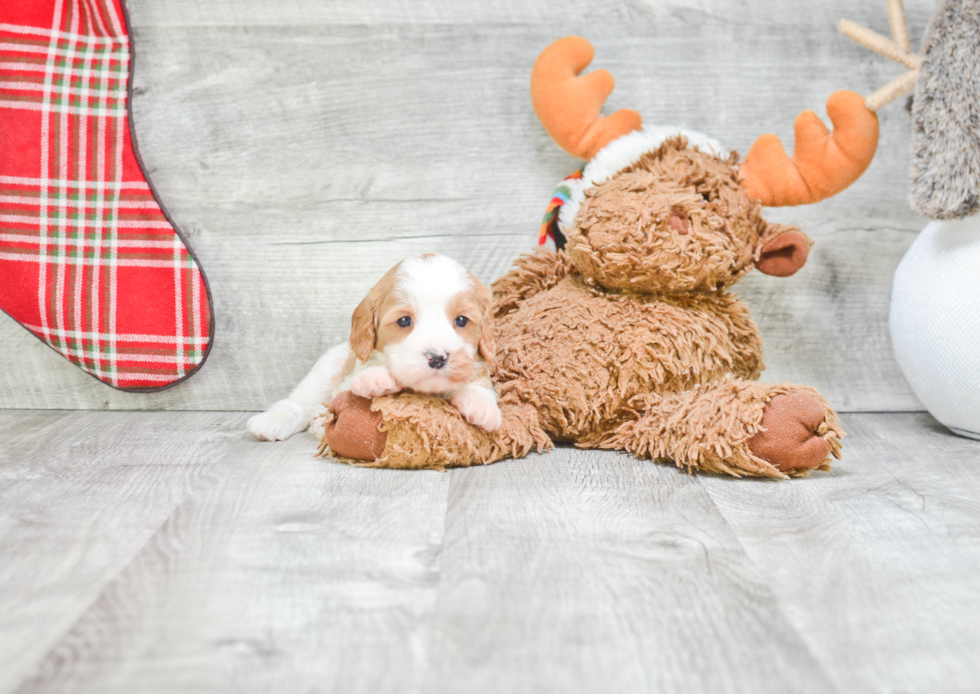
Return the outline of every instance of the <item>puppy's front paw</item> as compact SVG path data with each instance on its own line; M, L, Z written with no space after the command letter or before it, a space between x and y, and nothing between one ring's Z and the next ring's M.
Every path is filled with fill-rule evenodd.
M257 438L261 440L272 441L284 440L307 428L309 421L309 415L300 404L294 401L286 399L274 403L268 410L249 419L247 425L248 430Z
M351 384L351 390L355 395L366 398L373 398L398 392L402 389L385 366L373 366L363 370L354 377Z
M474 389L465 388L452 396L450 402L470 423L489 431L496 431L502 425L502 416L499 408L492 396Z

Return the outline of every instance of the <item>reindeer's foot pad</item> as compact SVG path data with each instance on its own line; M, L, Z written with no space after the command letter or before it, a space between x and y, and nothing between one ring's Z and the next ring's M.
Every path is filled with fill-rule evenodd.
M322 417L323 437L321 441L321 452L328 447L336 455L356 461L373 462L383 455L387 440L387 433L381 430L382 414L371 410L372 401L345 391L336 397Z
M440 469L491 463L506 457L521 457L533 449L544 450L551 447L550 440L538 424L537 415L530 405L501 403L502 426L492 433L471 424L443 397L407 392L368 400L346 392L336 398L324 418L324 435L319 452L359 466L397 468L421 468Z
M837 440L841 432L836 427L836 418L831 411L828 419L828 408L821 398L803 390L794 390L774 395L764 409L760 430L747 441L748 445L753 454L765 460L784 473L802 473L828 465L831 455L839 455L839 444Z
M804 476L814 469L829 469L830 456L840 457L842 432L836 414L817 391L811 388L789 384L766 385L727 376L716 383L706 384L678 393L637 397L631 403L632 418L624 422L601 444L602 448L627 450L639 456L672 462L682 468L732 475L780 478Z

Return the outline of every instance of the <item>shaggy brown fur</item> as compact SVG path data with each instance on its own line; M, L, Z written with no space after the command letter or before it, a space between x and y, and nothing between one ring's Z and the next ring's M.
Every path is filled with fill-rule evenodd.
M760 216L761 206L747 198L739 186L737 175L737 153L724 160L688 147L684 137L670 139L618 175L588 191L568 238L569 255L577 271L604 287L660 295L725 290L752 268L753 261L758 259L765 243L778 233L797 228L770 224ZM671 223L672 216L682 224Z
M726 160L695 150L681 138L671 140L607 182L590 189L568 235L568 253L543 250L519 259L514 269L494 284L497 354L496 384L505 426L494 435L467 425L453 408L438 398L408 394L378 399L370 408L383 414L384 454L370 465L406 467L442 467L486 462L548 446L548 438L585 447L614 448L674 463L680 467L744 476L783 477L825 467L830 455L839 456L842 432L833 411L816 391L801 386L752 384L763 368L760 336L743 303L725 290L754 266L776 275L792 275L805 261L809 241L797 228L767 223L738 185L737 154Z
M572 268L571 262L566 253L535 253L522 256L515 261L513 269L505 275L494 282L492 288L494 304L494 318L498 320L505 315L518 309L524 301L538 293L551 289L569 274Z
M404 392L374 399L370 406L372 412L380 413L383 424L373 433L380 441L383 454L372 460L352 460L330 450L327 435L321 443L319 453L359 466L414 469L423 468L441 469L492 463L506 457L522 457L533 449L541 452L552 448L552 443L538 424L537 414L531 405L517 403L502 408L502 426L492 433L468 423L446 399L436 396ZM336 416L331 411L326 417L328 423Z
M638 396L630 401L627 409L632 418L624 423L601 444L601 448L626 450L642 457L648 457L692 470L697 469L737 476L784 477L772 463L753 452L749 444L751 438L759 433L764 411L773 398L800 392L811 394L827 411L826 419L815 426L815 435L827 442L827 448L835 457L839 457L841 431L839 421L826 402L815 389L784 384L772 386L742 381L727 374L720 382L701 385L686 391L665 395L651 394ZM788 471L789 475L808 475L810 469ZM822 458L817 469L830 469Z
M726 160L701 154L680 137L668 140L656 151L643 155L639 161L614 178L590 190L578 214L574 230L568 241L572 259L581 274L592 277L604 287L661 294L719 290L732 284L750 269L756 246L768 229L758 204L748 201L737 181L737 153ZM672 226L668 219L672 215L688 223Z
M744 378L757 378L762 368L760 338L745 306L731 295L712 293L664 296L633 294L596 288L576 274L527 300L521 308L499 321L497 389L502 400L532 403L541 415L544 428L558 439L588 445L599 443L626 417L626 406L634 397L651 391L676 392L735 373Z

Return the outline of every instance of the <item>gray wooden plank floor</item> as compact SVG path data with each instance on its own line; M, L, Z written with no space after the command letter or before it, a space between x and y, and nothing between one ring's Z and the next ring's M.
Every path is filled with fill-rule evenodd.
M178 387L151 396L113 392L68 363L4 315L0 322L0 408L257 410L284 396L326 348L344 339L352 309L382 272L407 255L430 250L456 256L486 282L502 274L516 257L533 246L539 221L555 184L579 165L550 141L533 115L528 92L528 72L536 54L553 39L572 32L587 35L597 47L596 66L609 69L618 80L608 108L635 107L651 123L684 125L704 131L744 153L758 135L773 130L791 144L793 117L808 107L820 113L830 92L845 88L867 93L898 75L902 69L841 37L834 27L845 16L887 33L885 2L782 0L614 0L458 2L447 0L213 0L131 0L136 60L134 115L142 153L162 198L201 259L214 295L217 323L215 349L200 373ZM905 204L909 118L900 103L881 111L882 135L877 157L860 182L836 198L807 208L770 210L772 220L798 224L817 242L807 268L790 280L751 275L738 285L764 335L768 378L814 384L841 411L920 410L892 355L886 319L893 271L923 223ZM934 7L931 0L906 0L912 37L917 41Z
M905 204L908 117L899 104L883 111L879 155L860 182L837 198L804 209L769 210L771 220L798 224L817 241L807 269L789 281L751 275L738 286L765 335L767 378L815 384L845 414L845 459L830 473L779 483L690 475L617 453L570 450L449 473L361 470L314 458L310 438L264 445L244 434L245 415L233 412L71 412L81 409L257 410L285 394L325 348L345 338L350 312L377 276L406 254L434 250L456 256L488 282L530 245L552 186L578 164L552 144L534 119L526 90L529 67L540 48L564 33L586 34L619 84L608 106L638 108L649 123L679 123L707 132L744 153L757 135L771 129L791 144L793 117L842 87L868 93L901 71L837 35L834 26L844 16L886 32L884 2L778 0L549 0L523 1L361 0L133 0L136 129L156 186L203 262L215 296L218 342L202 373L174 389L148 396L113 392L72 367L5 316L0 319L0 692L793 692L976 692L980 683L980 443L953 437L925 414L893 412L920 408L894 362L886 329L892 271L923 223ZM906 0L911 34L917 42L935 3Z
M551 692L976 692L980 683L980 443L952 436L925 414L845 414L846 456L833 471L786 483L691 475L618 453L562 450L490 466L439 473L357 469L313 457L313 441L304 435L279 444L259 443L244 433L244 414L213 412L141 413L2 411L0 426L0 692Z

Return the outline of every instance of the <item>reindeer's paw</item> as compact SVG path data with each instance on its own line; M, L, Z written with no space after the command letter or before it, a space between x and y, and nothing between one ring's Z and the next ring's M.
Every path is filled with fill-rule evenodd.
M379 430L383 415L371 410L371 400L360 397L348 390L338 395L329 406L329 413L321 419L324 427L324 437L332 452L344 457L356 460L373 461L383 455L387 439L387 433Z
M500 428L502 421L501 411L493 395L482 388L463 388L451 397L450 402L464 417L468 421L475 426L481 427L487 431L494 431Z
M362 398L373 398L398 392L402 389L385 366L373 366L363 370L354 377L351 384L351 392Z
M829 418L837 419L819 398L805 391L796 390L788 393L775 395L768 403L763 413L762 429L747 441L748 445L753 454L767 461L782 472L803 471L820 467L829 461L831 453L836 453L829 439L836 439L840 432L827 423Z
M277 441L286 439L307 428L309 421L308 414L301 404L288 399L275 402L267 411L250 418L247 423L247 428L257 439L269 441Z

